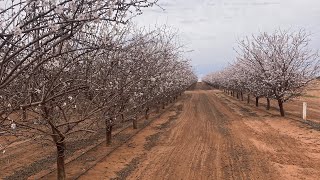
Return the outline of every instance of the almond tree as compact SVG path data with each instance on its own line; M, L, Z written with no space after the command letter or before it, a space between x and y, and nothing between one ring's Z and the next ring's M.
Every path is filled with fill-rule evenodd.
M156 30L156 31L147 32L135 31L124 36L124 41L115 51L107 56L112 56L110 60L105 61L106 57L101 62L101 67L98 73L104 76L98 76L96 84L107 87L104 91L99 103L103 104L105 100L113 99L113 101L108 103L108 107L103 109L101 116L101 121L105 122L106 136L106 142L108 146L111 142L112 127L116 124L124 121L124 113L128 114L133 124L133 128L137 129L137 115L144 111L147 116L149 109L154 105L155 95L153 89L157 89L158 84L155 82L162 73L163 77L167 73L178 72L179 69L174 68L177 63L173 56L167 55L177 53L170 47L171 39L164 38L166 34ZM165 93L173 93L168 91L163 91L157 96L165 96ZM169 78L164 78L159 82L168 82ZM118 116L122 117L120 122ZM181 77L181 79L189 77ZM181 93L184 89L180 89ZM190 80L188 83L192 83Z
M252 36L252 40L248 41L243 41L239 44L244 56L241 58L241 62L248 62L248 69L256 69L255 73L258 77L263 85L259 87L264 91L265 96L272 97L278 101L281 116L285 116L283 105L283 103L295 97L300 96L304 88L309 82L315 78L318 73L319 67L319 56L317 52L314 52L307 47L310 41L310 36L303 30L293 32L278 30L271 34L263 33L257 36Z
M230 66L220 74L219 78L217 73L209 75L204 79L209 83L218 84L228 89L230 86L238 90L242 88L234 87L234 81L230 80L230 78L235 77L232 79L241 79L241 87L243 84L248 94L253 94L256 98L256 102L257 106L259 97L267 97L267 109L270 109L270 98L276 99L278 103L281 116L285 115L283 104L291 99L301 95L306 85L319 75L319 54L308 47L310 40L310 35L303 30L290 32L289 31L278 30L271 34L263 33L256 36L253 34L251 38L247 37L246 39L239 42L239 47L237 60L230 70Z
M0 17L0 96L2 100L0 128L7 133L24 136L33 136L40 135L51 136L57 148L58 179L65 179L64 164L65 136L78 131L91 131L81 126L90 127L92 123L82 123L98 110L89 106L92 99L88 98L88 92L92 92L92 85L88 78L87 70L93 69L90 63L81 63L97 53L99 49L106 49L106 46L98 47L92 41L98 26L104 22L125 23L133 14L131 13L134 8L139 15L141 8L150 6L155 2L149 2L145 0L129 1L110 1L92 0L78 1L64 0L60 1L42 0L34 0L18 1L12 0L1 4ZM9 118L11 114L15 113L20 109L30 112L40 120L36 122L31 122L25 116L22 121Z
M28 68L36 68L51 59L64 54L68 53L68 49L63 47L64 42L71 39L80 31L82 31L85 24L93 21L97 22L102 21L125 22L130 16L127 19L127 15L134 9L140 14L141 8L153 5L154 1L150 2L146 0L124 0L120 1L86 0L82 1L68 0L13 0L3 2L0 11L0 58L1 62L0 71L0 88L3 88Z

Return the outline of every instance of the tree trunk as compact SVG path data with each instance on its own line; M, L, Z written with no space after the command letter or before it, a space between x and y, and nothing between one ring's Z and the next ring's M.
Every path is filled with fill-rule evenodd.
M165 103L162 104L162 109L165 109Z
M247 97L247 103L250 104L250 94L248 94Z
M124 123L125 121L124 114L122 112L121 117L121 122Z
M61 142L56 142L57 152L57 179L60 180L64 180L66 179L65 168L65 164L64 160L65 154L64 155L65 149L65 145L63 141Z
M21 118L23 119L21 119L23 122L27 120L27 113L25 108L23 108L22 111L22 117Z
M138 128L137 125L137 115L133 120L133 129L137 129Z
M64 180L66 179L65 168L65 161L64 163L65 151L66 147L64 141L64 137L60 134L59 133L54 127L51 127L53 133L52 138L56 146L57 150L57 160L56 158L57 164L57 179L60 180Z
M278 99L278 103L281 116L283 116L284 118L285 114L283 105L283 101L280 99Z
M270 100L271 99L267 98L267 105L266 109L269 110L270 110Z
M112 125L107 125L106 128L106 143L107 147L109 145L111 145L112 141Z
M239 92L236 92L236 98L239 99Z
M148 120L149 118L149 113L148 115L149 109L149 107L148 107L145 112L145 119Z
M259 105L259 97L256 97L256 107L260 106Z

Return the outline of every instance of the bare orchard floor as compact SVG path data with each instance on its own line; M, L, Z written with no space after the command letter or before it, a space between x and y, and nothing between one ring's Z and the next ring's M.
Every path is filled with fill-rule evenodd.
M312 124L305 123L295 116L289 113L289 117L280 117L276 109L266 111L263 107L258 108L235 99L217 90L210 90L204 91L204 83L193 86L192 91L186 92L184 101L175 104L176 109L154 122L149 126L141 131L132 139L117 150L101 161L80 177L80 179L125 179L248 179L318 179L320 175L320 131ZM291 108L296 108L294 104Z
M66 168L68 179L186 179L317 179L320 175L320 132L319 115L317 107L318 100L315 95L305 97L286 104L287 116L281 118L275 104L272 104L273 108L269 111L265 111L265 102L261 100L260 108L255 107L253 103L248 104L218 90L214 90L203 83L197 83L174 104L169 106L159 115L155 115L143 126L141 121L139 130L132 130L132 128L124 128L119 135L115 136L114 144L110 147L104 147L103 137L97 137L97 141L84 147L90 149L72 152L73 159L68 157ZM25 179L28 175L30 179L55 179L54 151L43 148L38 144L31 145L32 140L14 146L1 156L0 177L10 179ZM300 112L301 108L299 104L308 98L314 100L309 103L311 110L308 121L301 120ZM42 163L42 159L50 157L53 161ZM36 161L41 163L31 163Z

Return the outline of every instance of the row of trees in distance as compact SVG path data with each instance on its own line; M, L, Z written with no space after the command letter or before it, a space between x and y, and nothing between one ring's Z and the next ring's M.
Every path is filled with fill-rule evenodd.
M237 56L235 62L231 64L220 72L211 73L204 78L204 81L216 87L224 90L242 98L245 92L248 96L248 104L252 94L256 99L256 105L258 106L259 98L267 98L267 109L270 109L270 99L275 99L278 103L281 116L285 116L283 104L291 99L299 96L303 93L304 89L308 83L316 78L319 74L319 53L309 47L310 40L310 35L304 29L297 31L293 31L277 30L272 33L262 33L248 37L238 42Z

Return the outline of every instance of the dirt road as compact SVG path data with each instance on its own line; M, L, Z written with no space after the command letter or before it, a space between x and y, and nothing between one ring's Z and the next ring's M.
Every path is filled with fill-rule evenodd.
M230 109L220 102L220 100L210 91L193 91L186 94L191 94L191 98L186 102L183 112L172 128L168 136L164 138L162 142L148 154L147 159L143 162L142 166L129 177L133 179L255 179L268 178L272 177L272 170L268 165L265 159L257 154L255 149L252 145L247 143L247 138L243 139L238 133L243 133L231 129L232 121L240 120Z
M320 134L319 130L302 123L295 119L277 117L277 112L267 112L234 99L216 90L201 90L208 89L204 84L197 84L192 91L186 92L184 101L176 105L183 106L182 111L174 113L176 117L165 130L159 130L160 125L167 122L169 115L163 117L138 134L135 138L84 174L80 179L90 179L94 178L103 179L115 178L120 179L225 179L318 179L320 175ZM148 149L145 148L149 138L157 134L157 138L152 148Z
M286 104L288 115L284 118L279 116L276 107L266 112L263 102L259 108L229 96L202 83L198 83L190 88L176 103L172 104L158 114L153 115L148 121L142 120L137 131L126 127L119 135L115 136L115 143L109 147L92 142L92 150L71 152L71 155L77 157L74 161L70 155L66 166L68 179L142 179L150 180L167 179L173 180L180 179L273 179L320 179L320 127L317 103L311 104L313 109L311 116L314 120L302 122L297 111L298 103ZM40 148L35 144L24 148L15 148L0 156L0 178L9 179L40 179L56 179L55 171L47 167L55 168L54 161L44 161L40 152L44 152L54 159L54 154Z

